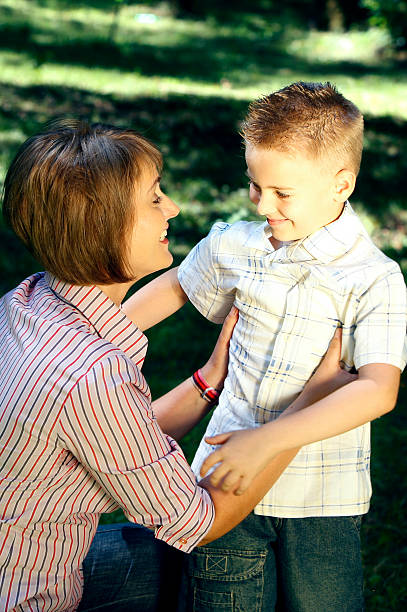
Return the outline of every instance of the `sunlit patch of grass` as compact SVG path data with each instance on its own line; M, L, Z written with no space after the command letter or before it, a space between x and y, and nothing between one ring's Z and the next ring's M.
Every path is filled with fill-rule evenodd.
M173 93L250 100L296 80L331 80L365 112L376 116L391 115L406 118L407 76L387 62L388 71L384 72L380 54L388 40L380 30L342 34L298 31L287 24L266 21L264 17L252 16L238 24L220 24L209 19L203 21L174 19L165 4L155 9L150 6L137 5L123 6L116 22L112 12L91 7L64 4L63 8L26 0L0 0L3 27L17 28L14 37L11 29L10 36L16 46L20 34L20 49L4 48L0 53L0 67L1 81L23 85L33 84L79 86L84 83L92 91L127 97L146 95L158 97ZM147 14L155 18L147 24L138 17ZM83 57L74 54L79 52L83 44Z
M390 43L390 38L386 30L373 28L365 31L335 32L325 32L311 31L305 36L301 35L297 37L288 44L287 50L299 58L311 61L316 57L327 64L335 62L347 62L351 64L361 61L367 65L377 65L378 61L382 62L384 58L390 59L387 54Z

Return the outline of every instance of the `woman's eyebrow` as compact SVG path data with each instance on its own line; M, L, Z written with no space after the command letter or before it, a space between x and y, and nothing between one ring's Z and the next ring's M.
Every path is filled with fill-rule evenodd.
M155 189L156 184L160 182L161 180L161 176L157 176L150 188L149 191L153 190L154 187Z

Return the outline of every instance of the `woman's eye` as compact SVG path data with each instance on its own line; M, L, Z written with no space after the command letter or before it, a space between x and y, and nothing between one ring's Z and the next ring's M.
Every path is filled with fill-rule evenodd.
M162 201L162 197L157 195L158 194L154 194L155 199L153 200L153 204L155 205L159 205L161 202Z
M284 193L285 192L276 191L277 196L282 199L290 197L290 194Z

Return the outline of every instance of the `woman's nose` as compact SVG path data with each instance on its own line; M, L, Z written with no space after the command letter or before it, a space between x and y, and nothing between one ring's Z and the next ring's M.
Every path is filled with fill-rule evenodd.
M166 219L168 219L176 217L179 213L180 212L180 208L174 203L172 199L167 196L166 197L162 207L164 215L165 215Z

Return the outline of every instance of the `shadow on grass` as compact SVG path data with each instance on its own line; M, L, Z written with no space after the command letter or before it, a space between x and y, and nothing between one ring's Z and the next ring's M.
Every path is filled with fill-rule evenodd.
M167 77L198 80L202 82L217 83L225 79L237 86L255 85L259 80L275 72L292 72L317 75L318 80L337 75L360 76L374 75L386 78L396 74L400 81L406 79L406 73L396 65L383 65L383 62L371 65L348 61L324 63L305 60L286 52L287 30L283 27L277 31L260 30L258 35L251 29L241 28L226 35L207 37L185 32L177 35L176 44L166 44L167 36L162 32L151 38L151 43L145 42L141 30L138 38L117 43L108 39L108 27L105 34L99 29L92 28L92 24L84 24L70 20L63 24L63 31L53 31L31 23L29 16L16 8L9 18L9 22L0 27L0 49L23 53L39 66L45 63L62 64L92 68L117 69L146 76Z
M218 196L218 191L225 185L238 189L246 186L242 146L238 133L239 125L247 109L247 104L243 101L213 97L175 95L168 95L162 98L141 97L124 99L73 88L54 86L41 86L19 87L0 83L0 132L4 132L3 155L10 161L18 146L14 138L7 142L7 134L17 130L28 136L38 131L45 122L54 118L69 115L124 126L130 126L142 132L159 145L163 152L168 179L171 185L182 185L192 180L202 180L207 186L207 201ZM371 118L366 116L366 145L355 197L362 202L368 211L379 219L386 220L390 202L404 209L407 190L407 177L404 171L407 166L407 123L390 117Z

